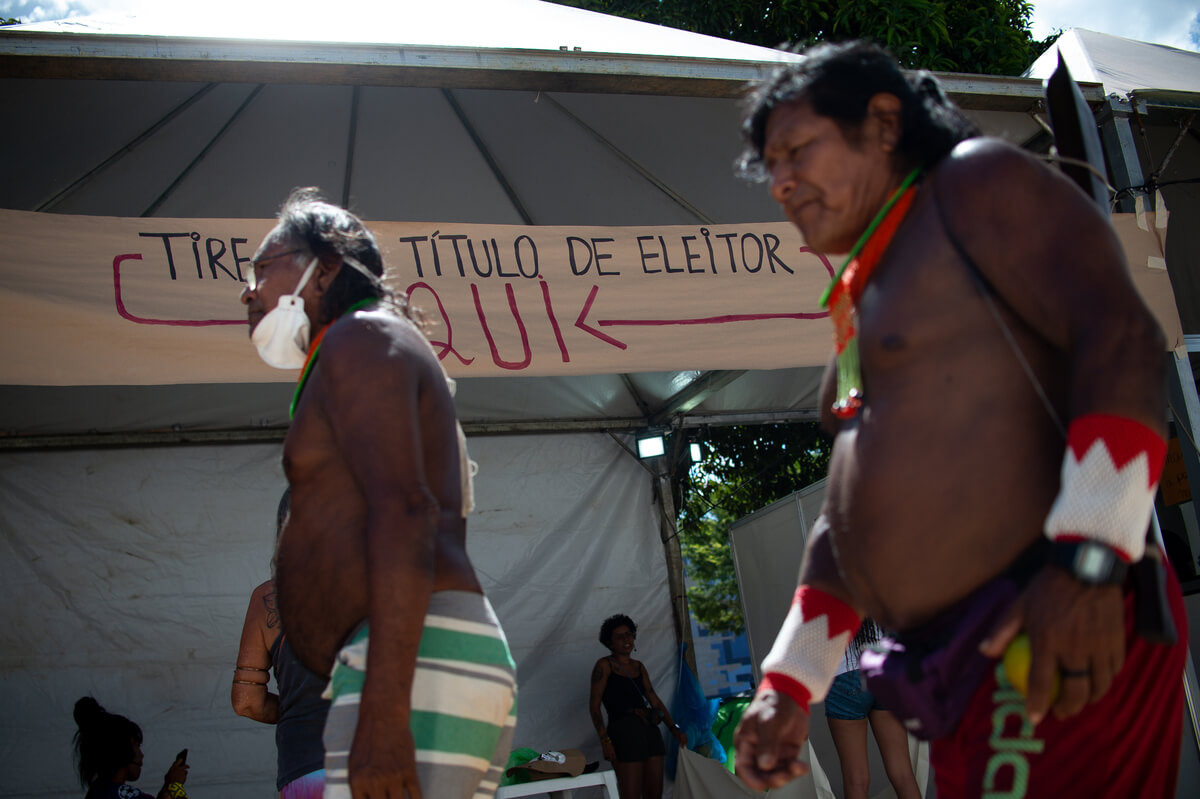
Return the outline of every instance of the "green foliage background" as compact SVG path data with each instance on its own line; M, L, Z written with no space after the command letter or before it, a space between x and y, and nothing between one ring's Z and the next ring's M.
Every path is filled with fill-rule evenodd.
M738 633L745 629L728 538L728 524L826 476L832 442L816 423L711 428L704 436L705 457L682 477L680 510L678 528L689 579L688 599L692 614L710 631Z
M1036 41L1030 31L1033 3L1017 0L765 0L551 0L566 5L768 47L788 44L807 46L819 41L840 41L860 38L873 40L887 47L906 68L1019 76L1058 36Z

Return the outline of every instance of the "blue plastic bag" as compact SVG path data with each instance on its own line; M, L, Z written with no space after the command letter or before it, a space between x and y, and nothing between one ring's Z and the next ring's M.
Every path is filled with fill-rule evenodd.
M706 698L697 677L687 665L684 656L686 644L680 644L677 670L678 676L674 698L671 707L674 720L687 735L689 749L724 764L727 758L725 749L711 730L719 708L720 700ZM674 780L678 755L678 747L672 736L666 766L668 775Z

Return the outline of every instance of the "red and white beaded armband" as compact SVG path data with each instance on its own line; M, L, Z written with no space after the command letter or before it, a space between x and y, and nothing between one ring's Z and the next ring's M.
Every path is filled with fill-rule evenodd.
M1059 493L1045 522L1045 535L1055 542L1094 541L1110 546L1127 562L1139 561L1144 551L1146 531L1165 458L1166 444L1162 437L1145 425L1125 417L1103 414L1089 414L1074 419L1069 428Z
M830 594L802 584L796 590L790 610L771 650L762 663L763 677L759 690L772 689L789 696L807 711L810 702L819 702L824 699L848 645L862 623L859 614L848 605Z

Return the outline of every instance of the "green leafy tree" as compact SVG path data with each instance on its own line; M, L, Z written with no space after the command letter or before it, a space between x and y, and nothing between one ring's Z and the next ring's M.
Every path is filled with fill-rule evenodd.
M815 422L761 426L741 426L709 429L705 437L705 458L681 476L678 482L680 495L678 528L689 581L688 598L692 613L705 627L717 632L742 632L744 625L737 583L728 541L728 524L826 476L831 442Z
M807 46L820 41L871 39L887 47L905 67L947 71L1018 76L1053 40L1036 41L1029 30L1033 4L1024 0L764 0L553 0L561 4L768 47L778 47L785 43Z
M7 26L21 24L21 20L17 18L0 17L0 26Z

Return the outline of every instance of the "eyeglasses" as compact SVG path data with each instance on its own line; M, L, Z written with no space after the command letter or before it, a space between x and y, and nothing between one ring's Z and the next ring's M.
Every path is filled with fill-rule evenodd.
M259 274L261 265L270 261L304 252L306 252L306 248L295 248L295 249L282 252L256 260L252 260L250 263L251 268L247 270L244 276L249 291L256 291L263 280Z

